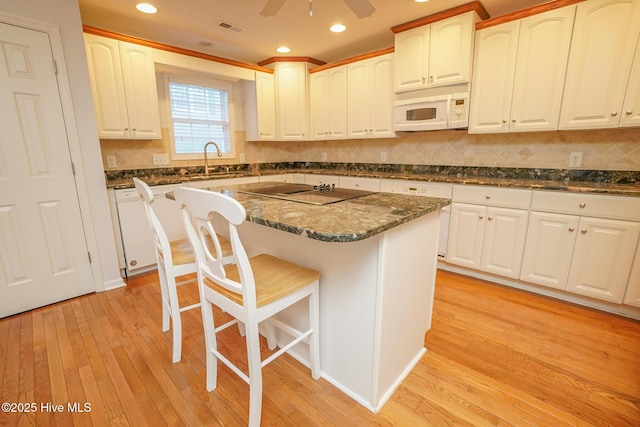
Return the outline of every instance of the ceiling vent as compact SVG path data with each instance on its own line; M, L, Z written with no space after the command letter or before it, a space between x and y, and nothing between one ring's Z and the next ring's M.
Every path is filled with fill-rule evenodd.
M241 32L245 31L245 29L241 27L235 25L224 21L220 21L218 25L220 27L231 30L237 32Z

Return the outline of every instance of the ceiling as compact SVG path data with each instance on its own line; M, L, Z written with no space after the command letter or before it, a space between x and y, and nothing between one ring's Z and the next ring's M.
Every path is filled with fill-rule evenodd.
M251 64L276 56L295 56L310 57L328 63L393 46L393 35L391 27L467 3L472 0L431 0L425 3L417 3L413 0L370 0L377 10L369 17L359 19L345 4L343 0L287 0L276 16L264 17L259 14L267 0L146 0L158 7L158 14L148 15L138 12L135 8L136 0L78 0L83 24L127 35ZM494 17L547 2L549 0L480 0L490 16ZM346 25L347 31L338 34L329 32L329 27L338 22ZM275 49L282 44L292 48L288 55L278 54ZM222 21L242 30L241 31L220 27ZM310 6L314 16L309 16Z

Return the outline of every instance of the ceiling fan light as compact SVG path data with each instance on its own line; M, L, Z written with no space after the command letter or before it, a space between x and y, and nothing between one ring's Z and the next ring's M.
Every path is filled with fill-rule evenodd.
M342 24L335 24L330 27L330 31L336 33L344 32L346 29L346 27Z
M276 49L278 53L289 53L291 49L285 46L281 46Z
M154 14L157 13L157 8L151 4L149 3L139 3L136 5L136 9L144 13L150 14Z

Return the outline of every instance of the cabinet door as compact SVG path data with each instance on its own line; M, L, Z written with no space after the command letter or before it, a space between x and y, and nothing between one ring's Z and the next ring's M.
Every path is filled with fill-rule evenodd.
M517 58L515 66L515 76L509 128L510 131L537 131L557 129L572 31L575 6L570 6L522 19L520 23Z
M402 92L428 88L428 83L427 79L429 66L429 52L430 44L429 40L430 32L430 25L423 26L395 34L394 55L395 68L394 77L394 88L395 92Z
M347 70L346 66L342 66L311 74L310 79L311 115L313 138L322 140L331 139L346 139L347 135Z
M129 128L120 55L118 41L88 34L84 34L94 106L97 120L99 138L129 139Z
M329 70L329 101L327 106L329 113L329 135L331 139L347 139L347 66L341 66Z
M375 137L377 138L394 136L393 117L393 91L392 87L393 77L393 56L389 54L373 58L369 60L370 78L369 119L370 137Z
M310 112L312 132L313 139L323 140L329 138L330 126L330 110L329 79L330 79L328 70L317 72L310 75Z
M486 207L477 205L458 203L452 203L451 213L449 237L446 259L450 263L476 269L480 268L485 223Z
M448 19L435 22L431 25L430 35L428 68L429 72L429 87L436 87L470 82L471 78L471 66L473 54L473 42L475 30L474 26L478 15L474 12L468 12Z
M308 138L307 131L307 67L306 63L294 63L278 62L276 66L277 96L277 111L279 140L304 140Z
M276 126L275 103L275 80L273 74L260 72L256 72L256 93L257 115L257 140L270 141L276 140Z
M640 29L640 3L633 0L590 0L577 5L575 22L568 64L559 129L605 128L618 126L626 88L630 73L636 43Z
M476 31L476 41L469 124L469 133L492 133L507 132L509 127L510 110L512 98L519 29L519 20Z
M587 218L582 217L580 221L578 233L567 286L567 291L573 292L603 300L616 303L622 302L633 262L640 231L640 223L605 219Z
M565 289L570 268L579 217L568 215L539 212L531 212L529 222L520 279L526 281L558 289Z
M620 119L620 127L640 126L640 37L637 43L633 64L622 110L622 115Z
M528 211L523 210L489 207L487 211L482 252L481 269L485 271L508 277L519 278L527 229Z
M640 249L636 249L636 254L634 262L630 276L628 282L624 300L624 304L632 305L640 308Z
M348 138L367 138L369 133L369 100L370 76L368 62L365 60L352 63L348 65L348 80L347 89L348 95L347 108Z
M120 53L130 133L130 139L161 139L161 129L154 61L152 50L146 47L130 43L120 42Z

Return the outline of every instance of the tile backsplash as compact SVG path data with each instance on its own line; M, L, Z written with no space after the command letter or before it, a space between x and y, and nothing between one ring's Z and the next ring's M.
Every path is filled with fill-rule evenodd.
M465 131L452 130L429 132L400 133L397 138L320 141L282 142L246 142L243 131L235 132L236 154L235 159L219 159L211 156L211 164L238 164L240 155L244 153L245 163L266 163L304 161L312 162L379 163L460 166L568 169L570 153L582 153L582 164L579 169L601 170L640 171L640 128L618 129L470 135ZM163 140L101 140L101 145L105 170L154 168L153 155L171 152L167 129L163 129ZM201 166L203 160L175 161L170 159L170 167ZM117 167L107 168L106 156L115 156Z

